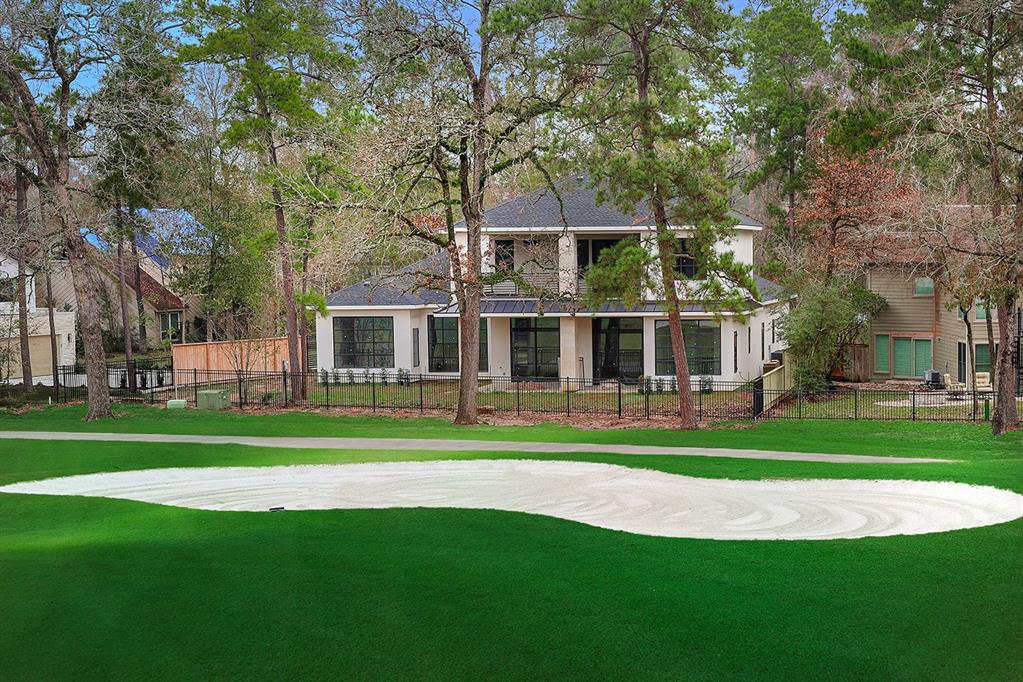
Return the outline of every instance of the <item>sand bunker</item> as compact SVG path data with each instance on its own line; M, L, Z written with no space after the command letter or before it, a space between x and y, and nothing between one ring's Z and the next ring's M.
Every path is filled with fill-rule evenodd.
M1023 496L996 488L946 482L843 480L775 480L753 481L695 478L648 470L596 463L519 460L466 460L297 466L154 469L66 477L2 486L0 492L13 493L108 497L207 510L236 511L266 511L279 506L287 510L396 508L413 507L491 509L539 514L644 535L730 540L767 539L839 539L928 533L991 525L1023 517Z

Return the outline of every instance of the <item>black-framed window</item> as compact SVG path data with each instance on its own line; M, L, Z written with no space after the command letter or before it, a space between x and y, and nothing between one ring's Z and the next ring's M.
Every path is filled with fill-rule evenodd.
M418 368L420 365L420 341L419 328L417 327L412 329L412 353L413 357L412 364L413 368Z
M0 272L0 303L15 303L18 299L18 281L15 276L6 277Z
M459 372L458 322L458 318L428 316L428 348L429 372Z
M480 320L479 343L479 370L483 372L489 371L488 333L488 322L485 318Z
M679 276L686 279L694 279L697 277L698 267L697 261L690 253L688 247L688 239L679 239L679 252L676 257L676 269Z
M762 361L766 359L766 353L765 330L765 323L762 322L760 332L761 357Z
M514 240L495 240L495 247L494 251L495 257L495 265L498 271L514 271L515 267L515 244Z
M598 379L611 379L615 378L631 380L638 379L643 373L643 318L594 318L592 326L594 377Z
M738 331L733 331L733 373L738 373L739 369L738 335Z
M389 316L373 316L371 317L333 317L334 368L394 368L393 318Z
M682 320L682 329L685 340L687 358L691 375L721 375L721 331L720 324L713 320ZM656 320L655 325L655 375L671 375L675 373L675 367L672 351L670 332L667 320Z
M429 357L429 372L459 372L460 360L458 339L459 335L458 318L437 318L429 315L428 319ZM486 319L481 319L479 337L479 371L484 372L489 371L488 334L488 323Z
M512 318L511 330L512 376L516 378L555 378L559 376L560 344L560 318L536 317L534 318Z

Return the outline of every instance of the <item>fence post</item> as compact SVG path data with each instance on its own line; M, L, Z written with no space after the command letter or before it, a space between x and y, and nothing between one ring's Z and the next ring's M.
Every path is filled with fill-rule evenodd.
M372 407L372 411L376 413L376 388L375 375L371 374L369 378L371 385Z
M516 382L515 387L516 385L516 416L520 415L520 390L521 382Z
M698 420L701 421L703 420L703 391L699 389L698 394ZM690 393L691 391L691 385L690 387Z
M288 372L286 368L282 368L281 379L282 377L283 404L284 407L287 407L288 403L288 388L287 384L288 380Z
M239 404L239 408L243 408L245 403L244 398L242 377L239 371L238 378Z
M854 387L854 419L858 419L859 403L859 389Z
M565 387L566 401L566 416L571 416L571 410L570 397L571 393L570 388L570 380L567 376L565 379L566 389Z
M193 368L193 391L194 405L197 409L198 405L198 397L197 399L198 391L198 373L197 368Z
M420 374L418 383L419 397L419 405L420 413L423 414L424 410L424 395L423 380L423 376L424 375Z
M620 420L622 417L622 385L620 379L617 383L617 415Z
M797 388L797 407L798 411L797 414L797 418L801 420L802 418L802 390Z
M912 421L916 421L916 390L911 391L912 415Z
M333 379L332 373L327 373L325 376L325 405L326 409L330 409L330 387Z
M650 394L648 390L644 391L645 412L645 416L648 420L650 417L650 405L649 398Z

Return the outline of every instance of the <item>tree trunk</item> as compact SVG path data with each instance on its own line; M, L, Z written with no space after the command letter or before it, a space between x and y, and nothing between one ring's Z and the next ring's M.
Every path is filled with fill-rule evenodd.
M308 342L309 326L308 313L304 306L308 287L308 277L307 277L309 258L308 250L302 254L302 272L300 280L300 288L303 305L299 318L300 354L303 372L308 371L309 367L308 352Z
M131 333L131 327L129 321L127 294L127 286L125 276L124 258L122 241L118 238L117 247L117 260L119 297L123 335L123 340L128 390L133 394L136 390L136 380ZM115 209L120 213L120 206ZM119 230L119 235L124 233Z
M693 429L697 427L697 421L691 386L691 379L685 347L684 335L681 326L680 303L676 286L675 271L675 255L673 247L677 242L667 226L663 231L658 227L657 247L661 273L661 283L664 290L664 299L667 310L676 381L678 388L678 411L682 428ZM662 204L659 209L663 216L664 209ZM655 219L658 210L655 206Z
M1019 415L1017 411L1013 362L1013 350L1012 331L1015 327L1018 301L1012 293L1005 293L999 303L998 307L999 319L999 344L994 374L997 378L995 386L996 390L995 410L992 419L992 430L996 435L1019 428Z
M281 261L282 281L282 291L284 298L288 347L289 367L292 377L292 395L297 401L305 398L304 379L299 373L303 371L301 363L298 334L297 309L294 288L294 275L281 192L275 187L272 191L274 203L278 250Z
M964 308L961 304L959 308L962 314L967 333L967 378L971 391L976 391L976 364L975 359L973 326L969 319L969 308ZM975 418L977 407L977 400L973 401L973 415Z
M88 394L87 421L111 417L107 369L102 340L99 285L93 272L93 266L89 263L86 243L79 230L76 215L66 185L60 182L49 182L55 213L62 223L69 265L71 270L84 348Z
M459 258L452 257L453 266L461 269L455 276L460 280L456 285L456 294L459 311L460 366L458 400L454 424L470 425L478 423L478 410L479 336L481 305L481 292L479 272L481 253L480 239L482 220L482 212L469 211L475 224L471 225L467 222L467 248L463 264ZM453 243L450 250L458 251Z
M59 367L59 359L58 346L55 322L54 305L50 272L50 267L48 263L45 275L46 299L49 328L51 359L51 365L53 376L53 386L59 389L60 382L58 369Z
M131 247L133 262L134 288L139 330L139 352L145 355L148 351L148 340L145 307L145 302L142 290L142 271L140 258L136 242L136 235L133 231L133 237L131 241Z
M21 245L18 249L17 268L17 291L19 339L22 377L22 387L27 391L33 384L29 338L28 307L28 284L26 258L28 228L27 219L27 194L29 181L19 169L16 173L15 189L16 193L16 210L15 219L18 235Z
M985 301L986 319L985 323L988 347L989 362L991 367L990 376L993 388L997 387L998 379L996 375L996 351L997 345L993 325L993 318L996 307L991 301Z

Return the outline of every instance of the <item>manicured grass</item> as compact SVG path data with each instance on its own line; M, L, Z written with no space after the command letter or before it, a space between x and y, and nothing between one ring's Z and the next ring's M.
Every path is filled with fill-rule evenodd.
M390 437L397 438L454 438L525 441L611 443L718 447L832 453L948 457L954 458L1023 457L1023 431L993 439L987 424L970 424L853 420L773 420L753 424L725 425L693 432L653 428L589 430L554 424L530 426L454 426L445 418L396 418L384 416L337 416L316 412L287 412L275 415L251 415L235 411L219 413L190 410L170 410L142 405L115 405L116 419L84 423L85 406L74 405L36 409L21 413L0 412L0 430L31 430L280 436Z
M1020 679L1023 675L1018 622L1023 603L1023 521L984 528L920 536L820 542L724 542L654 538L609 531L545 517L499 512L452 510L343 510L271 514L206 512L106 499L0 495L0 673L5 679L109 678L584 678L763 679ZM784 422L690 433L643 430L594 432L554 426L455 428L438 419L335 418L311 413L270 417L118 408L127 417L85 425L78 407L0 416L0 428L280 435L367 435L710 445L874 454L953 455L965 461L956 464L864 465L641 456L563 455L548 458L602 461L712 478L831 477L950 479L1023 491L1023 443L1018 434L995 439L982 426L848 422ZM253 465L483 457L523 457L517 453L363 452L190 445L0 440L0 484L60 475L161 466Z

